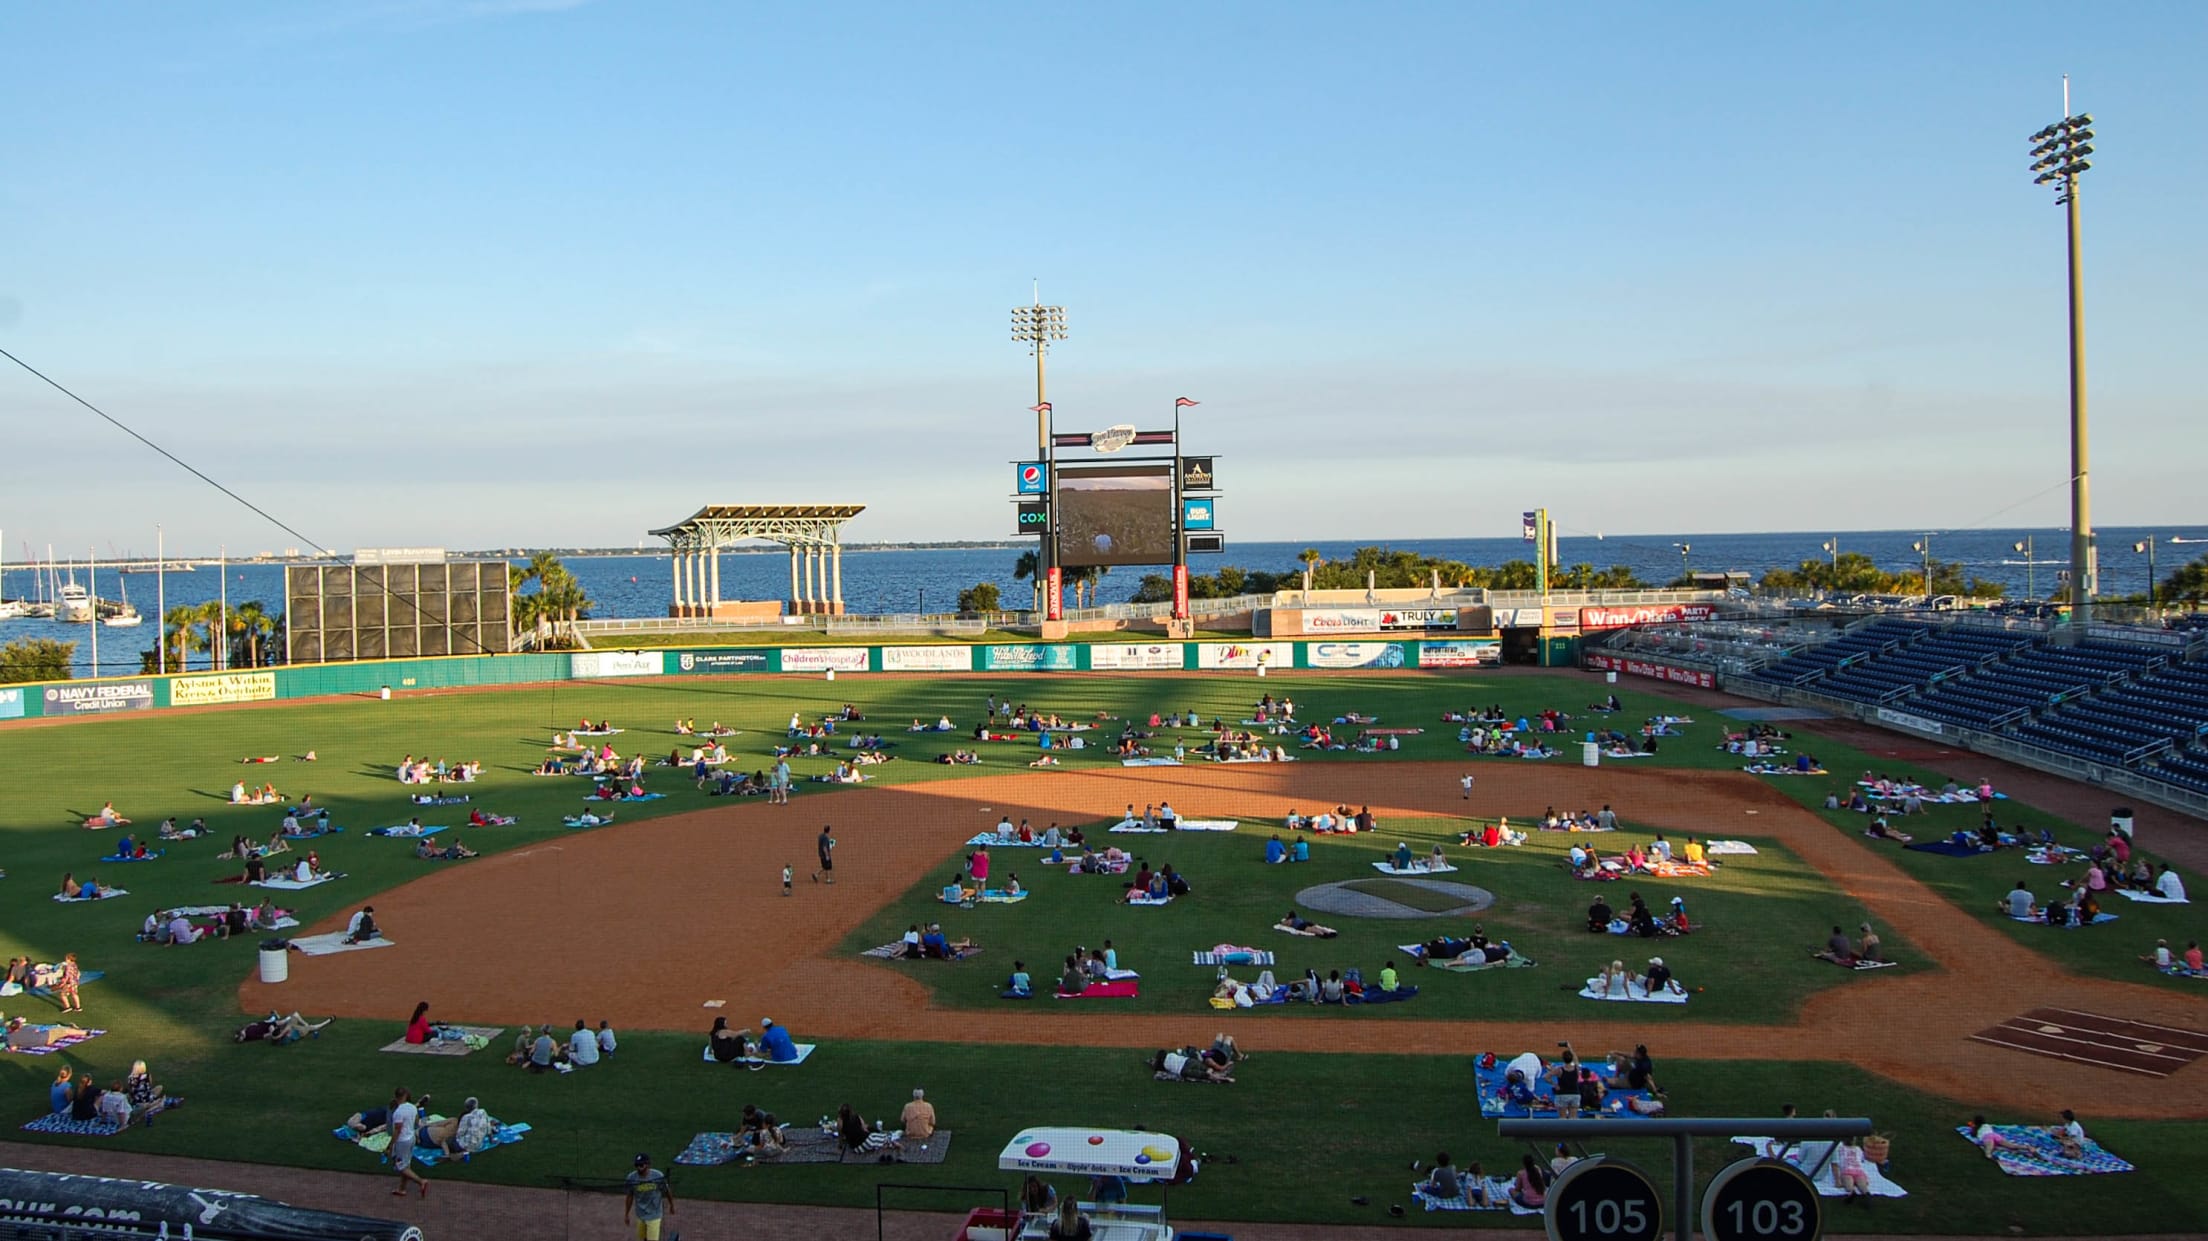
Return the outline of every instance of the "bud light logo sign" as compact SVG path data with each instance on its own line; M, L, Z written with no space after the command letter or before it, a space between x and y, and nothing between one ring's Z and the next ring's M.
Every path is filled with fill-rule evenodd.
M1047 475L1045 463L1036 462L1023 462L1016 465L1016 485L1017 493L1023 495L1041 495L1047 493Z
M1212 500L1187 500L1183 502L1183 528L1189 530L1210 530L1214 528L1214 508Z

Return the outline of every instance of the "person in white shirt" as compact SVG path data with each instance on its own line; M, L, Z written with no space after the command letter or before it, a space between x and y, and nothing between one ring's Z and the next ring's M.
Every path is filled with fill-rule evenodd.
M303 858L296 866L294 870L295 881L301 884L307 884L313 882L315 875L312 863Z
M187 917L180 912L169 923L170 941L176 945L187 945L197 942L203 933L193 926Z
M601 1049L595 1033L579 1018L575 1023L574 1031L569 1040L568 1053L569 1062L578 1068L592 1066L598 1062Z
M2180 876L2166 863L2162 863L2154 888L2164 900L2183 902L2187 900L2186 891Z
M388 1129L391 1139L389 1154L399 1176L399 1187L392 1192L396 1196L404 1196L410 1181L419 1186L421 1196L426 1197L428 1181L413 1168L413 1156L419 1132L420 1111L407 1088L401 1087L396 1090L389 1112Z
M611 1055L617 1051L617 1041L615 1032L608 1022L602 1019L597 1028L597 1038L601 1057Z

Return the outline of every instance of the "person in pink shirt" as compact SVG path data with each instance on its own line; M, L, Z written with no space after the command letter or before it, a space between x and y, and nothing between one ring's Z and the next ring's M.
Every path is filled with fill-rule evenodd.
M971 877L977 886L985 886L989 876L990 864L990 856L985 846L976 850L969 859Z
M2182 956L2186 968L2191 972L2200 973L2203 969L2203 952L2197 940L2188 941L2187 947Z

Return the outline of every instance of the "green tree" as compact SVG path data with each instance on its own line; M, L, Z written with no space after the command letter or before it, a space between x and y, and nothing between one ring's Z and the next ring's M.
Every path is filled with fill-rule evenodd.
M556 637L571 637L573 623L587 616L593 606L579 582L553 553L539 552L524 566L509 567L509 579L513 625L516 633L536 629L546 625L570 627L568 634ZM535 591L526 589L534 583Z
M1038 550L1030 550L1022 553L1015 562L1013 573L1014 581L1031 581L1033 599L1032 608L1037 611L1041 610L1041 594L1043 574Z
M190 671L190 653L211 649L206 628L207 614L205 607L190 605L179 605L169 609L163 619L164 639L167 649L166 670L173 673Z
M232 609L224 625L231 665L249 668L258 667L270 661L263 658L269 641L277 630L277 618L266 611L264 604L259 601L249 601Z
M1298 553L1297 559L1302 568L1302 588L1307 594L1312 588L1312 573L1324 558L1316 548L1307 548Z
M16 683L72 679L76 642L45 639L20 639L0 647L0 683Z
M982 613L999 611L1001 607L999 588L993 583L983 582L958 592L957 607L961 613Z
M2163 604L2184 603L2198 610L2208 593L2208 554L2180 567L2166 576L2158 591Z

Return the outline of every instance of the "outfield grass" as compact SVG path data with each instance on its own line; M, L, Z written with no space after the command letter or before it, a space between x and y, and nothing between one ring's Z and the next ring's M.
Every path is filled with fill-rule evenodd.
M897 1180L993 1185L995 1149L1020 1125L1065 1120L1157 1126L1242 1159L1172 1196L1176 1216L1354 1221L1374 1218L1409 1179L1403 1165L1445 1144L1460 1158L1502 1163L1511 1151L1473 1116L1462 1062L1435 1058L1266 1054L1231 1088L1151 1083L1133 1052L875 1043L825 1047L802 1071L744 1074L698 1065L695 1036L630 1034L614 1066L564 1078L528 1078L489 1061L378 1056L399 1024L339 1023L325 1038L285 1050L231 1045L237 981L252 967L249 941L157 950L130 941L139 920L159 905L226 901L241 891L208 883L232 866L212 859L237 831L267 837L278 813L221 802L236 778L314 794L350 832L314 843L350 879L294 897L308 922L425 873L404 841L366 839L361 830L410 816L454 822L466 809L416 810L389 771L405 752L487 762L475 804L523 817L520 827L469 833L476 848L513 848L557 835L584 782L526 776L553 728L612 715L623 751L668 749L673 718L718 719L746 730L728 744L756 769L790 717L858 702L904 758L869 771L891 784L1024 770L1031 747L990 744L978 769L925 761L968 742L962 734L904 734L911 717L973 723L986 696L1007 696L1073 717L1189 709L1237 721L1262 689L1295 697L1306 719L1358 710L1431 730L1405 740L1397 759L1456 757L1454 730L1435 722L1442 709L1498 702L1512 713L1577 706L1608 689L1576 675L1498 679L1392 674L1276 678L724 679L551 685L0 728L13 794L0 805L1 951L49 960L72 948L109 977L85 989L89 1022L116 1032L58 1057L0 1056L0 1092L27 1121L61 1063L113 1079L138 1055L192 1104L152 1128L97 1142L150 1151L368 1171L373 1162L326 1131L401 1080L451 1103L473 1092L496 1114L538 1126L531 1140L439 1177L532 1184L553 1173L618 1174L638 1148L668 1160L696 1130L729 1128L746 1100L806 1120L848 1100L869 1113L889 1111L922 1084L961 1137L943 1168L900 1167ZM1304 884L1376 877L1365 863L1402 838L1420 848L1457 830L1451 819L1385 825L1384 838L1321 841L1307 866L1264 867L1254 834L1111 838L1189 872L1197 894L1162 910L1115 908L1116 881L1035 872L1010 849L995 856L1039 893L1023 905L960 911L928 900L949 869L927 876L847 947L882 942L922 915L991 945L973 963L883 966L925 971L942 1004L986 1009L1014 954L1034 966L1109 935L1145 976L1136 1011L1185 1012L1207 1032L1210 971L1185 964L1188 952L1228 940L1277 950L1284 969L1376 966L1423 924L1345 925L1339 941L1294 941L1265 929ZM1779 1101L1868 1113L1899 1137L1894 1175L1918 1195L1835 1227L1979 1232L2016 1220L2031 1232L2192 1231L2208 1225L2208 1193L2180 1160L2208 1139L2208 1124L2103 1122L2095 1133L2143 1170L2120 1183L2005 1179L1943 1129L1967 1110L1837 1065L1666 1064L1673 1099L1696 1114L1771 1112ZM1658 945L1691 986L1724 970L1729 984L1686 1006L1697 1020L1767 1020L1851 976L1777 952L1764 972L1719 953L1749 935L1791 944L1800 927L1844 920L1831 891L1782 850L1767 848L1709 880L1641 885L1653 904L1681 891L1708 934ZM1463 977L1410 971L1424 995L1354 1019L1584 1014L1563 987L1634 943L1579 930L1590 891L1556 868L1557 840L1477 858L1456 876L1502 896L1483 921L1542 961L1540 968ZM2131 960L2158 936L2188 937L2184 911L2117 904L2118 924L2059 935L2008 924L2021 946L2080 970L2155 982ZM681 1172L687 1190L716 1197L864 1205L875 1173L833 1166ZM1898 862L1978 917L2026 870L2043 893L2054 872L2005 856L1964 860L1896 851ZM99 867L116 834L72 826L109 799L147 831L164 815L206 816L214 834L149 865ZM1714 749L1720 724L1707 716L1644 765L1721 770L1740 762ZM1811 744L1833 771L1972 777L1975 771L1925 772L1818 739ZM62 870L124 884L133 896L83 907L47 902ZM660 779L669 800L622 809L636 820L708 804L682 780ZM1625 721L1680 708L1621 685ZM1836 778L1781 780L1781 789L1815 809ZM311 749L322 761L241 767L238 757ZM1976 822L1976 811L1951 808L1927 817L1937 832ZM2011 801L2002 812L2035 825L2048 817ZM1100 753L1065 754L1066 766L1110 765ZM1860 831L1861 815L1825 814L1836 830ZM1673 1019L1637 1006L1628 1029ZM2099 833L2063 823L2059 836L2082 845ZM1387 758L1312 754L1311 762L1388 762ZM17 998L0 1007L38 1016L47 1006ZM797 760L800 775L828 770L826 758ZM805 802L833 796L827 785L801 785Z

